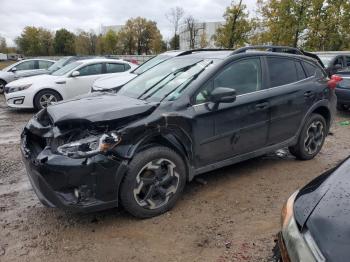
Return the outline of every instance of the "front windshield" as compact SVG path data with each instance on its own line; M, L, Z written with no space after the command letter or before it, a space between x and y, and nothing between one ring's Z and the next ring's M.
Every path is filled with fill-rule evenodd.
M318 56L322 62L326 67L330 66L330 64L331 60L337 55L318 55Z
M171 56L165 55L159 55L145 62L134 70L133 73L138 74L138 75L141 74L151 68L171 58Z
M187 58L173 58L149 70L123 86L118 93L119 94L134 98L159 102L165 99L170 100L174 100L179 97L181 93L185 90L188 85L210 66L218 60L211 59Z
M51 73L56 71L62 68L67 61L68 59L69 61L70 57L65 57L60 59L48 68L48 71L51 72Z
M71 63L52 73L53 76L62 76L66 74L83 63L79 62L74 62L72 63Z

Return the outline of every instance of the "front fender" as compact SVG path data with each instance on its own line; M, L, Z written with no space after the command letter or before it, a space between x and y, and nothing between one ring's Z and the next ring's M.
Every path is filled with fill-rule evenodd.
M151 128L143 128L143 132L135 132L139 135L136 137L132 136L132 138L129 137L128 142L117 146L116 151L116 155L124 159L131 160L137 152L143 149L156 144L165 146L169 147L173 149L183 158L186 163L188 171L188 179L191 181L194 175L193 158L193 152L192 141L186 131L183 130L177 126L158 126Z

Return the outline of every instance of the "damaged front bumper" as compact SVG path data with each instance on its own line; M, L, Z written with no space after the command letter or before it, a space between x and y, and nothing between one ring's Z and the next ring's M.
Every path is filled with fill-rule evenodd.
M38 136L29 130L27 125L21 136L21 149L23 160L28 176L33 188L39 199L45 206L54 207L81 212L92 212L104 209L112 208L118 206L118 188L122 178L126 171L127 163L125 160L118 159L112 156L101 155L101 154L86 158L80 159L75 159L52 152L50 146L44 144L47 138Z

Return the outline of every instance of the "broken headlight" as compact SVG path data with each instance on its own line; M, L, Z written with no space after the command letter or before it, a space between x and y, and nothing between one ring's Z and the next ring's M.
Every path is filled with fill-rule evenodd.
M57 150L60 154L73 158L81 158L90 157L100 153L106 153L120 143L121 139L116 133L110 133L108 134L104 134L101 136L92 136L69 143L63 145L58 147Z

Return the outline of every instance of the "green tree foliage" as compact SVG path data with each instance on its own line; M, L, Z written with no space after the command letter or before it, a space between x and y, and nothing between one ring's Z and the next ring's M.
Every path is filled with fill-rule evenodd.
M75 53L75 35L67 30L65 29L61 29L57 31L56 32L54 40L54 49L56 54L61 55L74 55Z
M350 1L328 0L258 0L260 18L258 31L251 42L257 43L294 46L298 46L310 50L344 50L350 48L350 29L349 25L350 17Z
M349 24L350 20L350 1L327 0L329 1L321 0L311 0L311 7L308 24L306 41L303 46L307 49L312 50L345 50L350 48L350 28Z
M236 3L234 0L231 4L226 10L224 14L225 22L222 26L218 28L214 38L216 45L221 47L228 48L233 48L241 46L247 43L249 39L249 36L252 31L254 22L249 17L246 5L242 4L242 0L240 0Z
M120 44L122 48L123 53L134 54L150 54L157 53L163 50L164 44L161 34L157 26L156 22L140 17L128 20L123 28L119 33Z
M98 38L99 38L94 32L94 31L87 32L82 30L79 30L77 34L75 36L75 43L74 41L75 47L75 53L79 55L93 55L97 54L98 50Z
M102 38L104 48L104 52L107 54L116 54L120 51L119 44L118 34L115 32L111 30L109 30Z
M22 53L28 56L32 56L40 54L40 44L39 29L35 27L27 26L29 27L25 27L21 35L15 39L15 42Z
M40 55L46 56L53 55L54 52L53 47L53 35L50 31L43 28L39 28L39 41L40 51Z
M179 49L180 43L180 38L178 34L176 35L175 35L171 38L169 42L170 48L170 49L175 50Z
M45 56L52 55L53 53L52 42L53 44L53 36L51 32L43 28L31 27L25 27L21 35L15 39L15 43L18 45L19 51L23 53L28 56L32 56L39 55Z
M7 43L5 38L0 36L0 52L3 53L7 53L8 49L7 47Z
M295 46L296 47L303 39L305 30L308 24L308 16L311 6L309 0L258 0L259 11L261 18L258 31L259 31L258 36L255 36L258 42L267 44Z

